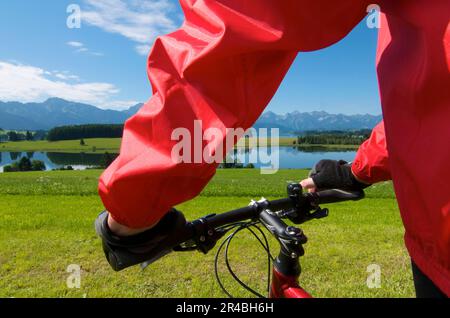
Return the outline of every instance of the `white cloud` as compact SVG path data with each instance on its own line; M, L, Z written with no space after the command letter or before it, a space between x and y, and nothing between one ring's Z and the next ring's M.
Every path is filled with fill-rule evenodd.
M117 101L112 101L99 104L98 106L102 108L109 109L121 110L125 110L140 103L142 103L141 102L134 100L115 100Z
M40 102L50 97L57 97L72 101L91 104L102 108L117 109L125 109L138 103L139 102L133 100L129 101L115 100L112 98L119 93L119 89L110 83L95 82L80 83L79 77L68 72L48 71L37 67L15 63L0 61L0 101ZM74 84L71 80L77 81Z
M172 12L175 6L168 0L132 0L128 1L120 0L85 0L85 6L82 10L82 22L97 27L105 31L121 35L136 43L136 51L142 55L148 55L151 44L158 35L165 34L175 30L177 26L176 21L169 16Z
M75 41L69 41L71 42L66 42L67 45L76 49L75 52L78 53L86 53L91 55L100 57L105 55L103 53L95 52L92 51L86 47L83 43Z
M136 52L141 55L148 55L150 51L151 47L150 45L137 45L135 48Z
M80 42L75 41L74 41L67 42L67 46L68 44L69 46L79 48L84 46L84 44Z
M61 72L56 71L52 72L45 71L44 74L56 77L56 78L67 81L69 80L73 80L78 81L81 79L78 76L74 75L72 75L68 72L67 71Z

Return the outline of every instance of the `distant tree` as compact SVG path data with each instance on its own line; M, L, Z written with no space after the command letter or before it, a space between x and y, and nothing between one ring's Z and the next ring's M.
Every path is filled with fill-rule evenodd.
M11 165L5 166L3 167L3 171L6 172L10 172L29 171L42 171L46 170L46 167L44 162L39 160L35 160L31 161L28 157L21 157L20 161L12 163Z
M360 130L358 131L326 131L322 132L314 131L308 132L304 135L297 137L297 144L301 145L302 144L318 145L322 144L327 145L358 145L365 141L370 135L370 130Z
M9 141L14 142L24 140L26 139L26 135L22 133L18 133L14 131L10 131L7 133L8 139Z
M3 172L7 173L14 172L18 171L16 166L15 168L13 165L7 165L3 167Z
M80 141L80 145L83 146L85 146L86 145L84 140L83 137Z
M47 132L43 130L37 130L39 131L35 131L33 136L33 140L46 140L47 134Z
M18 134L14 131L10 131L7 133L8 139L9 141L14 142L19 140Z
M30 131L26 131L25 139L28 141L32 141L33 139L33 135Z
M100 162L100 166L105 169L108 168L115 159L116 156L109 154L111 153L105 152Z
M89 124L91 125L86 125L66 126L56 127L50 130L47 135L47 139L50 141L67 140L74 140L84 138L120 138L123 133L123 125L115 124L101 125L103 124Z
M45 163L42 161L38 160L34 160L32 161L31 162L31 170L34 171L45 171L46 169Z
M19 171L31 171L32 169L32 164L29 158L25 157L22 157L18 163Z

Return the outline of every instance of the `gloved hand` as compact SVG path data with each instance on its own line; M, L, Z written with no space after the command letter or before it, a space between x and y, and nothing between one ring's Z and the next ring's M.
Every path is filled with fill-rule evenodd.
M350 164L343 160L336 161L334 160L320 160L311 171L308 179L303 179L300 183L303 188L312 191L318 191L326 189L340 189L350 191L359 191L371 185L357 180L351 170L351 164Z

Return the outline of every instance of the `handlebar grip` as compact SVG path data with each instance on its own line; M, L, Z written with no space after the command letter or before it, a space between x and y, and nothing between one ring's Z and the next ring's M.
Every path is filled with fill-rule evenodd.
M363 190L357 191L348 191L337 189L331 189L329 190L325 190L318 192L309 193L307 194L313 198L314 203L319 204L323 204L340 202L347 201L356 201L364 198L365 194Z

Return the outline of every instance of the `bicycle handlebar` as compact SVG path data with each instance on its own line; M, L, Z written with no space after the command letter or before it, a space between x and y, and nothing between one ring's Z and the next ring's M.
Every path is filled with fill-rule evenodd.
M345 191L336 189L310 193L302 193L301 185L295 184L289 184L288 189L289 197L270 201L262 198L259 202L252 201L249 206L219 214L211 214L204 217L188 223L186 228L178 237L180 244L188 242L195 242L195 247L205 253L211 249L215 244L224 234L217 229L231 224L259 218L266 211L281 212L273 216L272 220L286 218L297 224L300 224L315 218L320 218L328 215L328 210L319 208L320 204L332 203L352 200L353 201L362 199L364 196L364 191L353 192ZM315 214L310 212L315 210Z
M288 187L288 197L270 201L262 198L259 202L252 201L249 206L219 214L211 214L196 220L186 223L177 229L160 247L157 251L164 251L151 260L140 264L144 268L154 261L172 251L184 251L199 250L205 254L214 247L218 240L223 237L228 230L224 227L235 225L248 220L259 220L274 235L285 244L289 238L297 241L294 247L285 245L285 250L292 250L300 256L302 250L301 246L307 238L302 235L301 230L287 225L282 219L287 218L297 225L313 219L321 218L328 215L328 210L318 207L322 204L363 199L364 191L352 192L334 189L311 193L302 193L302 187L297 183L290 183Z
M295 203L289 198L288 198L271 201L263 200L256 202L252 201L252 202L249 206L227 212L219 214L213 215L207 218L208 223L211 227L215 228L229 224L247 220L257 218L262 211L267 209L275 211L287 209L292 209Z
M293 208L308 210L310 211L322 204L334 203L346 201L356 201L364 198L364 191L354 191L352 192L336 189L302 194L303 200L297 202L291 197L269 201L265 199L257 202L252 201L250 205L246 207L215 215L211 215L207 220L209 225L214 228L226 225L232 223L238 222L250 219L257 218L262 211L266 210L270 210L274 212L284 210L295 209ZM299 202L303 206L297 206Z

